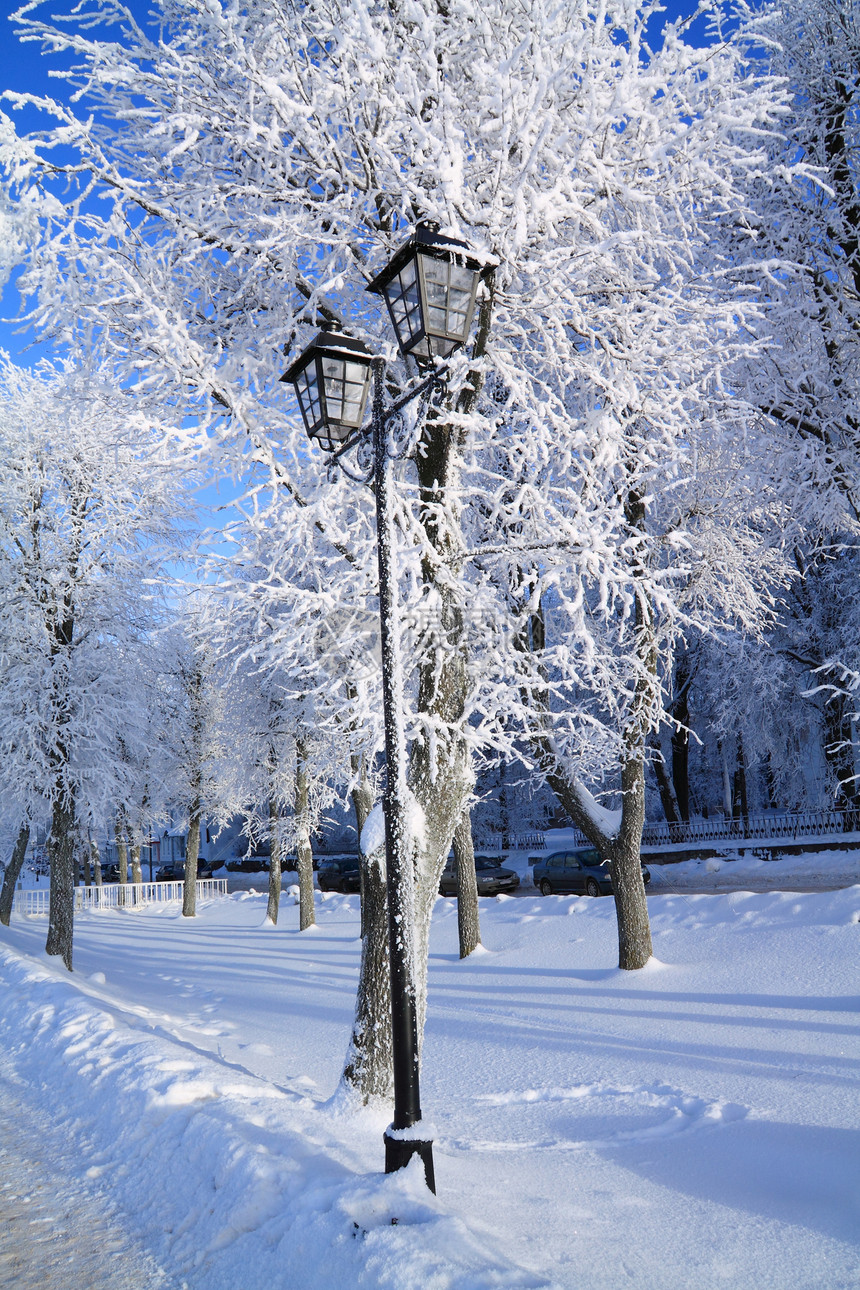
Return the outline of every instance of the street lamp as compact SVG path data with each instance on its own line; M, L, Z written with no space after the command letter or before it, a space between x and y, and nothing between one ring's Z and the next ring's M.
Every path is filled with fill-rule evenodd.
M443 379L435 361L449 356L468 339L480 278L487 270L461 241L439 235L431 226L422 224L366 289L385 296L402 352L435 369L386 408L384 358L372 357L361 342L337 332L321 332L281 377L295 388L307 432L338 459L360 441L362 420L372 380L372 455L376 511L383 705L387 773L383 807L385 825L394 1098L393 1122L384 1133L386 1174L405 1166L415 1154L422 1158L428 1187L435 1192L432 1141L420 1135L421 1114L413 946L414 921L412 859L408 849L406 759L403 694L393 520L393 461L387 445L387 429L403 407L432 390Z
M440 234L432 223L421 223L396 252L388 264L368 285L367 290L383 296L387 304L400 349L405 356L411 353L422 366L446 358L466 342L470 333L479 283L484 266L472 253L466 243Z
M306 430L309 436L318 440L324 449L332 451L360 429L364 416L370 379L371 355L362 342L337 331L326 331L318 334L304 350L280 379L292 383L295 387Z

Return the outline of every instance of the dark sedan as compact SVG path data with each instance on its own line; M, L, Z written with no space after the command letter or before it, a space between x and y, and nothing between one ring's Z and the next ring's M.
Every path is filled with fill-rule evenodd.
M534 883L544 895L573 893L591 896L610 895L613 891L608 864L603 861L595 848L582 848L577 850L556 853L534 864ZM643 881L647 884L651 876L647 868L642 864Z
M358 859L354 858L321 860L317 872L317 881L321 891L337 891L343 893L356 892L360 890L360 876Z
M185 869L184 862L167 862L157 870L155 876L155 881L184 881ZM197 879L212 878L213 870L208 861L202 858L197 860Z
M475 867L479 895L493 895L515 891L519 885L519 876L512 870L502 867L497 858L475 856ZM441 895L457 895L457 879L454 859L450 857L441 876L439 891Z

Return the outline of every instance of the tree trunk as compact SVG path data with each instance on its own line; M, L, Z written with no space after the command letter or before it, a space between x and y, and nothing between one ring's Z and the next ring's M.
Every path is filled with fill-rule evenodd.
M387 913L386 880L384 852L363 860L365 870L363 900L363 911L366 930L362 939L362 952L354 1023L342 1078L345 1084L357 1093L363 1103L389 1099L393 1092L390 980Z
M622 806L620 827L614 837L604 833L589 808L589 796L578 783L572 782L559 763L547 726L549 718L548 708L543 707L544 730L533 737L533 745L549 786L553 790L570 818L609 864L615 896L619 946L619 968L637 970L645 965L653 952L641 864L641 841L645 807L644 750L647 737L649 697L656 679L656 652L647 612L637 598L636 619L638 656L642 666L635 685L633 705L625 734L627 749L620 768Z
M81 863L84 885L89 888L92 884L91 848L88 842L87 844L82 846L82 859Z
M115 831L115 841L117 852L119 876L119 884L126 884L128 880L128 851L126 839L124 812L117 812Z
M727 758L724 741L719 741L718 746L721 761L723 800L723 808L724 814L727 820L731 820L733 816L732 791Z
M296 786L296 802L295 807L297 839L297 864L299 880L300 926L301 931L315 925L315 911L313 877L313 858L310 837L309 788L306 761L306 748L303 740L298 740L297 745Z
M468 957L481 942L479 916L478 894L470 816L467 809L462 815L453 837L457 882L459 953L461 959Z
M74 903L75 832L76 818L74 801L63 795L53 802L51 831L48 841L50 868L49 926L45 952L52 956L60 956L68 970L72 970Z
M272 798L269 803L270 857L269 883L268 894L267 919L276 925L278 920L281 885L281 853L280 822L278 809L276 801Z
M650 745L654 755L651 761L657 782L660 798L665 820L670 825L678 823L679 817L672 784L667 773L662 751L659 740L655 736Z
M652 942L645 890L641 867L641 840L645 811L644 760L634 755L628 758L622 767L621 777L623 806L621 827L610 847L610 875L612 880L617 918L619 946L619 967L626 970L637 970L645 966L652 954Z
M362 948L355 1017L342 1078L344 1083L359 1096L363 1103L389 1099L393 1093L390 980L386 876L384 852L368 858L361 849L362 832L373 805L373 792L363 769L351 796L356 819L361 880L361 926Z
M510 814L508 798L507 761L501 760L499 768L499 806L501 838L503 851L510 847Z
M835 780L835 803L838 809L847 810L857 806L857 785L855 777L851 724L845 694L836 693L829 696L823 712L824 722L824 752L826 760Z
M199 800L196 800L191 808L186 846L183 892L183 905L182 914L186 917L194 917L196 913L196 896L197 864L199 852L200 838L201 812Z
M97 843L91 840L90 847L96 886L100 888L103 884L102 870L101 867L100 854Z
M742 818L745 834L749 835L749 815L747 785L746 762L742 735L738 732L737 741L737 768L735 774L735 818Z
M2 890L0 894L0 922L5 926L9 926L13 903L15 889L25 858L30 835L30 825L26 823L21 826L9 863L5 872Z
M679 723L674 730L671 737L672 753L672 778L675 798L681 820L689 823L690 815L689 763L689 728L690 722L689 699L689 689L691 678L690 660L686 653L680 652L676 661L675 674L676 695L672 705L672 714Z
M141 843L137 838L133 843L131 849L131 882L138 885L142 882L141 859Z

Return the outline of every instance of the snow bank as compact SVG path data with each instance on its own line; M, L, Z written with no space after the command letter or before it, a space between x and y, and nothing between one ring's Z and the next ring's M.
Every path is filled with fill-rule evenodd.
M853 885L860 882L860 850L831 850L784 857L776 860L763 860L749 851L723 857L711 857L661 865L646 855L645 861L650 869L654 888L679 890L688 887L722 889L752 885L758 888L790 885L816 887Z
M206 1290L246 1290L288 1284L291 1290L330 1290L334 1287L370 1286L412 1290L546 1285L500 1259L425 1188L420 1166L387 1178L380 1173L383 1129L388 1117L370 1111L344 1111L341 1103L320 1104L158 1036L158 1013L141 1007L139 1023L92 992L105 978L82 979L0 947L0 1035L7 1058L32 1097L31 1110L62 1135L83 1133L87 1178L101 1179L127 1220L144 1235L155 1258L190 1286Z

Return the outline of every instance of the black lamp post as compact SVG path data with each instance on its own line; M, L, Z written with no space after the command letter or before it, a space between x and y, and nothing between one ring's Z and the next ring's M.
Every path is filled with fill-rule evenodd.
M413 386L391 406L385 407L385 361L371 356L361 342L332 331L319 333L280 379L294 384L307 433L340 458L358 439L372 378L372 443L377 532L383 703L387 773L383 807L385 821L394 1094L394 1120L384 1135L386 1173L402 1168L416 1153L422 1159L428 1188L435 1192L432 1141L413 1131L421 1120L413 943L414 911L412 860L408 850L406 756L393 517L393 464L387 441L389 425L402 408L434 387L441 375L436 370ZM417 229L367 289L385 296L402 352L429 366L452 353L468 339L480 277L485 269L464 243L438 234L425 224Z

